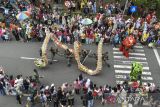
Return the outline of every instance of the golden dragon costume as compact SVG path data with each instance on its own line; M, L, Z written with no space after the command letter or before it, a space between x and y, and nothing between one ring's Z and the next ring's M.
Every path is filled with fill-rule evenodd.
M65 50L69 49L69 51L73 54L74 54L75 59L78 65L79 70L80 70L90 75L95 75L100 73L102 69L102 51L103 43L103 39L100 40L98 45L97 54L98 55L97 60L97 66L95 70L92 70L83 65L80 61L80 54L81 44L77 41L74 42L74 49L71 49L66 45L59 41L59 40L54 34L49 32L49 30L46 30L46 36L43 43L41 48L42 50L42 58L40 59L36 59L34 62L36 66L42 68L47 66L48 62L47 51L47 47L50 39L52 39L52 41L54 41L57 46L64 49Z

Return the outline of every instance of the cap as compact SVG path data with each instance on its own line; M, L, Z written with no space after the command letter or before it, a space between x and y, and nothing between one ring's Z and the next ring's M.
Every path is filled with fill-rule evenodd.
M51 87L55 86L53 85L55 84L51 84Z
M48 90L49 88L49 86L46 86L45 89Z

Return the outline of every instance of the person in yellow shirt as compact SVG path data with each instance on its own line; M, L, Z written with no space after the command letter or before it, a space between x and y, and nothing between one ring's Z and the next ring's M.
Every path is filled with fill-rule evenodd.
M83 0L81 2L81 10L83 10L85 4Z

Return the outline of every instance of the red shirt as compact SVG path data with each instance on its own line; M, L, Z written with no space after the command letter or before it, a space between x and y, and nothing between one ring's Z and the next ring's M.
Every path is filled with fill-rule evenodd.
M86 33L87 31L87 34L90 34L91 33L91 29L89 29L91 28L87 29Z
M59 36L63 35L62 34L61 30L60 32L59 30L56 34Z
M88 35L90 39L93 39L93 34L90 34Z
M66 31L63 33L65 37L66 35L67 37L68 33Z
M14 78L13 80L10 80L9 82L13 88L15 83L15 82Z

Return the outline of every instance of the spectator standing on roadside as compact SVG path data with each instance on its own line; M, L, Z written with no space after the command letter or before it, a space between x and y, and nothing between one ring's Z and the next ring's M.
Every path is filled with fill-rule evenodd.
M86 4L84 7L83 13L84 12L85 15L88 15L89 13L89 8Z
M4 89L3 82L0 81L0 95L3 95L1 96L5 95L5 90Z
M80 80L79 82L77 78L75 82L74 80L74 86L75 92L76 94L80 94L80 90L81 86L80 85Z
M57 94L56 94L52 97L53 99L53 103L54 107L58 107L59 103Z
M17 42L18 41L20 40L18 33L18 30L16 29L15 28L12 32L12 33L14 36Z
M38 84L40 82L39 78L39 74L37 70L36 69L32 70L34 71L34 78Z
M96 13L97 11L97 7L96 0L92 5L92 9L93 13Z
M89 91L87 95L88 107L93 107L93 98L92 91Z
M63 91L62 96L62 97L60 101L61 107L66 107L67 103L67 98L65 93Z
M73 107L74 103L74 91L69 91L66 96L67 96L68 100L68 106Z
M29 89L29 85L30 83L28 78L27 78L23 80L23 84L25 92L28 93Z
M40 100L42 104L43 107L47 107L47 97L46 96L42 91L40 95Z
M88 104L87 99L87 95L84 91L81 97L82 102L83 106L83 107L87 107L87 102Z
M22 104L22 95L21 95L18 93L17 92L16 99L19 104Z

